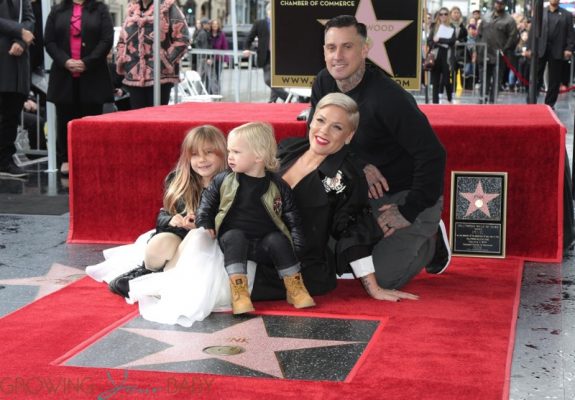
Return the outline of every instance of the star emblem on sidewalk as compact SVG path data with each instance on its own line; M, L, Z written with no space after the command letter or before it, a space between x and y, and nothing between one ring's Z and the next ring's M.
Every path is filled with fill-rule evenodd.
M211 359L217 359L267 374L274 377L283 378L282 369L275 352L292 350L344 345L358 343L353 341L326 340L283 337L269 337L262 317L257 317L246 321L235 324L212 333L132 328L122 328L122 330L168 344L170 347L119 366L116 368L131 368L139 366ZM232 355L208 354L203 350L213 346L237 346L245 351Z
M0 280L0 284L4 285L23 286L38 286L38 292L35 298L37 300L60 289L85 276L85 274L79 269L63 265L58 263L54 263L46 274L41 276L22 278L6 279Z
M496 193L490 194L484 193L481 181L479 181L474 192L470 193L459 193L462 197L469 201L469 205L465 217L470 215L477 210L479 210L488 217L491 217L488 206L488 203L500 195Z

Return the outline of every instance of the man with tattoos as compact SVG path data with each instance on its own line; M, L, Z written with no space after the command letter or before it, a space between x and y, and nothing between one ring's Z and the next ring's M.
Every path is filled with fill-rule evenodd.
M359 106L360 122L356 133L350 143L350 150L361 164L367 180L370 200L373 213L385 236L373 249L373 263L362 268L353 267L354 275L361 278L368 292L375 286L390 289L401 288L425 267L428 273L438 274L444 272L450 260L450 254L441 214L443 207L443 191L446 153L425 116L418 108L413 97L375 66L365 65L369 50L366 26L351 16L344 15L333 18L325 24L324 53L326 68L319 72L313 84L311 101L312 109L309 115L313 116L316 105L320 99L328 93L341 92L354 99Z

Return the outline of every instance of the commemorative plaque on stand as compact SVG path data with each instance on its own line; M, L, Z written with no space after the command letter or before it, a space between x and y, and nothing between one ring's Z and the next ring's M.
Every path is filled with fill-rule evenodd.
M501 258L505 257L506 231L507 172L479 172L453 171L451 177L450 244L453 255L476 257L490 257Z

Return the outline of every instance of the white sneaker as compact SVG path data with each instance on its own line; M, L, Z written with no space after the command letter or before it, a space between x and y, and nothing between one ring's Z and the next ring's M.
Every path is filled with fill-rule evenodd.
M435 250L435 254L430 262L426 267L426 272L433 274L440 274L444 272L448 267L450 263L451 257L451 252L449 244L449 240L447 235L445 226L442 220L440 220L438 227Z

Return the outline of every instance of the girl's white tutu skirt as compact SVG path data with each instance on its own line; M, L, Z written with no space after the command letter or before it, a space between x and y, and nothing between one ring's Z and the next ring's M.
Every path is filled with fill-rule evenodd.
M217 241L212 239L202 227L190 231L180 245L178 259L174 266L161 272L149 274L130 280L130 297L126 300L130 303L138 302L140 314L147 320L167 324L178 324L189 328L195 321L201 321L213 311L229 311L231 302L229 279L224 267L224 258ZM85 272L95 280L108 283L116 277L141 265L144 258L145 247L154 230L142 234L133 244L112 248L104 251L105 262L87 267ZM255 264L248 261L248 279L251 292L255 271Z

